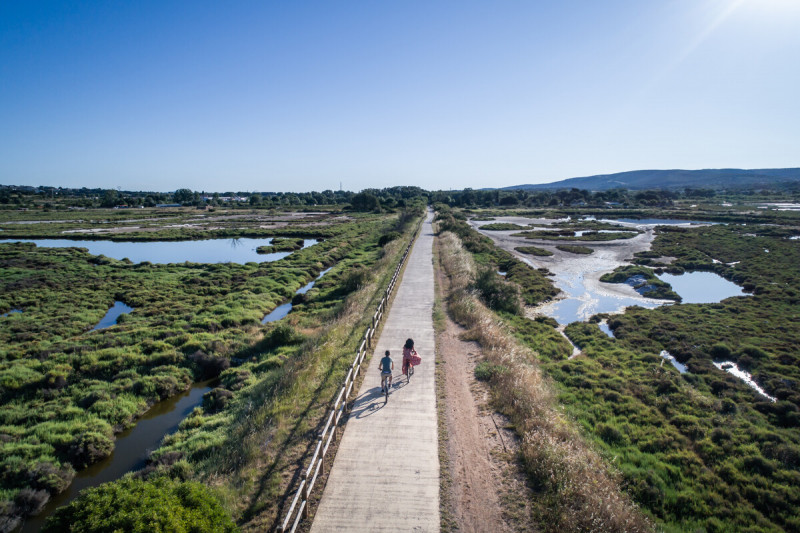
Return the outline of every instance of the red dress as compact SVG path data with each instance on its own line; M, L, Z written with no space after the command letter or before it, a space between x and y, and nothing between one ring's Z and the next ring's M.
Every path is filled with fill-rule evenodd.
M412 359L412 355L417 355L417 353L412 347L411 349L407 348L403 348L402 373L407 375L408 371L408 365L412 364L411 357Z

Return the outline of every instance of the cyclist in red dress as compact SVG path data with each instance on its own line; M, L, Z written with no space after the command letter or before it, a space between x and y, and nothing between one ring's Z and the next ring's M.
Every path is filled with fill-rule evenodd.
M409 338L406 342L403 348L402 373L409 378L409 367L413 365L412 357L417 357L418 355L414 348L414 343L413 339Z

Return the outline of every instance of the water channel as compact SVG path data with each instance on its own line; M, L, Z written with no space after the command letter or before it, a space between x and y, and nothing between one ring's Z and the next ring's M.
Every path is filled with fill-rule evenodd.
M0 239L0 244L19 242L31 242L40 247L74 247L85 248L93 255L102 255L119 260L127 258L136 263L147 261L157 264L192 262L197 263L224 263L228 262L242 264L250 262L272 262L289 256L292 252L279 252L259 255L255 250L260 246L269 245L273 239L237 238L235 239L213 239L189 241L116 242L112 241L53 239ZM317 239L304 239L303 249L318 243Z
M63 492L53 497L39 514L27 520L20 531L24 533L36 533L42 528L47 517L53 514L57 508L69 503L76 498L81 490L115 480L127 473L142 469L145 465L148 454L158 446L163 438L177 430L179 423L196 407L200 405L204 394L210 390L213 380L193 384L189 390L155 404L140 418L136 421L136 425L120 433L116 437L114 450L110 456L78 472L70 486Z
M117 324L119 317L123 314L128 314L135 309L120 301L115 301L114 305L110 308L106 314L96 326L91 330L94 331L104 329Z
M277 321L287 316L293 307L292 301L291 300L282 304L277 307L263 318L261 323L264 324ZM313 287L315 283L333 268L331 267L324 270L313 280L304 286L297 290L295 294L305 294Z
M776 398L771 396L765 392L763 388L758 385L749 373L739 368L736 363L729 361L725 361L723 362L711 362L715 367L731 374L743 381L747 385L757 392L757 393L773 402L776 402Z

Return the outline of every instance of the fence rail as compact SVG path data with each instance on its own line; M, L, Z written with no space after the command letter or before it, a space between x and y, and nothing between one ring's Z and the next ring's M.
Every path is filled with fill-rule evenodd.
M324 461L330 446L335 437L336 428L340 425L340 421L347 410L348 400L361 370L362 364L372 346L372 339L385 314L385 307L394 290L401 271L420 229L417 229L398 264L379 304L372 317L371 324L366 330L362 338L351 366L336 398L332 405L325 425L318 437L314 453L307 468L301 473L301 480L291 504L284 518L277 527L277 533L289 532L294 533L303 519L309 516L309 499L316 482L324 467Z

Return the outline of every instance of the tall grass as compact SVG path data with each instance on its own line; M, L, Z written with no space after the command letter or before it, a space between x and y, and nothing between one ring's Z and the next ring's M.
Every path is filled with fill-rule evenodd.
M608 469L598 454L593 451L557 404L554 390L539 368L537 362L538 354L524 346L508 332L499 318L490 311L470 288L474 283L477 270L469 254L464 250L458 237L446 231L438 237L441 263L451 282L448 308L455 321L470 329L470 337L480 343L485 359L496 370L490 373L489 381L493 405L511 419L520 439L520 459L535 489L534 518L545 531L651 531L653 526L621 490L618 475Z

